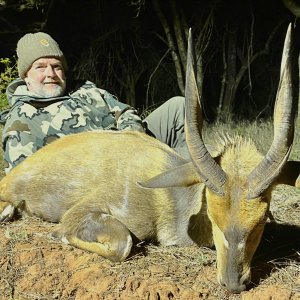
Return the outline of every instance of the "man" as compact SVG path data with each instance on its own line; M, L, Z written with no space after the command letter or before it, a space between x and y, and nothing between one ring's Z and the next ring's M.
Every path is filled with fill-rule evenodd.
M66 75L68 67L64 55L56 41L49 35L42 32L25 34L18 42L17 49L19 78L12 82L8 87L6 92L11 108L6 117L6 123L3 131L2 144L4 152L5 168L6 173L26 158L42 147L56 139L69 134L92 130L135 130L144 131L152 135L184 155L188 157L185 145L184 126L184 97L173 97L150 114L145 120L141 119L134 108L120 102L108 92L95 86L92 82L87 81L83 82L67 80Z

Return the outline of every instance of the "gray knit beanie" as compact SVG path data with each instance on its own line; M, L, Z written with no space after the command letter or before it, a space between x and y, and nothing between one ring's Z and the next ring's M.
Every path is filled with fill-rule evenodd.
M63 64L64 71L67 71L67 64L63 53L60 49L58 43L49 35L45 33L41 32L31 33L26 34L18 41L17 45L18 67L18 73L21 78L25 78L27 72L30 68L34 61L40 58L45 57L54 57L60 60Z

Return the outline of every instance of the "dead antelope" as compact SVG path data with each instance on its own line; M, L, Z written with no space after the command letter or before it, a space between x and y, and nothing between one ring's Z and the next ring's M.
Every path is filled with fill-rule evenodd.
M250 266L253 255L260 241L268 214L272 188L288 158L293 140L295 100L292 83L291 27L289 27L284 47L280 80L275 110L274 129L274 140L266 156L261 155L251 141L240 138L226 138L213 156L207 151L201 136L202 119L199 95L195 78L192 40L191 33L189 38L186 88L186 138L192 161L188 162L163 143L142 133L128 132L95 131L66 136L41 149L12 170L0 183L0 220L4 221L10 219L16 207L30 215L34 215L51 222L59 222L55 235L74 246L97 253L113 261L123 261L130 254L133 235L140 240L156 239L162 245L189 245L210 246L215 244L217 251L218 282L232 292L239 292L245 289L250 279Z

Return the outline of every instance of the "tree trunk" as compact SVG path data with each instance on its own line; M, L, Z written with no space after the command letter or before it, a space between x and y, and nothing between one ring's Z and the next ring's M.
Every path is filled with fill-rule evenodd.
M167 40L168 47L171 49L172 58L175 66L175 71L176 71L178 86L180 91L184 96L184 84L185 80L184 79L184 75L180 59L176 51L177 48L175 44L170 25L168 23L160 7L159 2L158 0L153 0L153 5L156 12L164 30Z
M178 51L180 57L182 69L184 75L186 72L186 65L187 55L186 57L187 50L186 43L187 45L187 40L185 37L185 29L183 26L182 21L180 15L182 15L178 12L178 8L176 4L176 1L172 0L168 0L172 10L173 18L174 24L173 22L174 31L176 39Z
M222 111L227 114L230 114L232 111L234 99L236 88L236 76L237 70L236 72L237 66L236 67L237 53L236 45L237 39L237 32L235 31L231 31L231 29L228 33L229 37L228 39L227 62L226 79L226 83L224 95Z

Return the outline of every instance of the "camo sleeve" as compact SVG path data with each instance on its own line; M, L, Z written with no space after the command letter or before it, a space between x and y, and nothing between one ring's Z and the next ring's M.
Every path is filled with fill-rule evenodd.
M7 117L2 136L2 146L4 153L4 164L5 172L7 173L26 158L34 153L46 144L59 137L59 135L55 136L47 136L48 128L50 123L47 120L49 114L40 114L34 107L29 104L20 102L11 109Z
M74 97L78 97L99 111L103 111L103 107L106 105L109 111L107 113L112 115L115 119L114 129L119 130L131 130L144 131L144 124L136 109L118 100L117 97L111 94L107 91L103 89L99 88L93 83L87 80L84 85L82 85L80 89L71 96ZM106 129L106 127L103 128Z
M42 145L41 141L39 141L40 134L35 135L37 129L40 131L40 126L36 126L34 121L30 123L26 119L21 117L18 113L18 106L16 106L9 112L7 120L5 126L3 130L2 141L2 146L4 153L4 162L5 172L7 173L13 168L26 158L38 150Z
M144 128L143 123L141 118L138 114L136 110L132 107L119 101L111 94L106 91L104 91L103 97L109 106L111 110L115 115L115 116L117 123L117 129L120 130L131 130L144 131Z
M28 132L19 132L14 133L9 133L3 141L4 149L4 164L5 172L7 173L16 166L27 157L36 152L35 145L33 140L33 136Z

